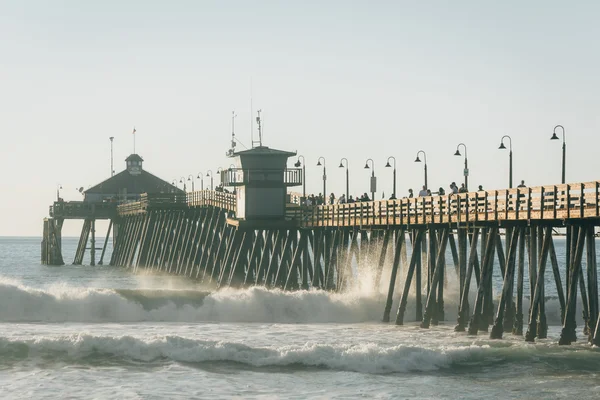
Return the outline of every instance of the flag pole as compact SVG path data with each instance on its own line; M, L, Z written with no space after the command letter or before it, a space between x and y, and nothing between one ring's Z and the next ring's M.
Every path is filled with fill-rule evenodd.
M136 154L135 149L135 136L136 130L134 126L133 131L133 154Z

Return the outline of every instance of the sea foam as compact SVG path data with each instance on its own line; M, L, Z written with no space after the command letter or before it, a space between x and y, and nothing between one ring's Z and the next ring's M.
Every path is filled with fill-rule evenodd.
M308 291L287 292L256 287L241 290L227 289L212 293L186 290L155 290L133 289L123 290L84 288L64 286L43 290L24 286L14 282L0 281L0 322L120 322L164 321L183 322L260 322L283 323L350 323L376 321L380 319L383 311L383 300L381 295L333 294L318 290Z
M387 295L376 291L352 291L344 293L332 293L316 290L287 292L256 287L244 289L224 289L212 293L190 290L124 289L104 289L75 287L64 285L42 290L25 286L15 281L0 278L0 322L114 322L118 323L137 322L231 322L284 323L353 323L381 321ZM546 306L547 322L551 325L561 325L559 305L557 299L548 299ZM456 296L447 291L445 298L445 321L456 321L457 307ZM415 299L411 291L405 316L405 322L415 321ZM399 294L397 291L392 307L392 321L397 307ZM524 299L524 312L528 311L528 300ZM474 292L470 304L474 304ZM582 322L578 311L578 323Z

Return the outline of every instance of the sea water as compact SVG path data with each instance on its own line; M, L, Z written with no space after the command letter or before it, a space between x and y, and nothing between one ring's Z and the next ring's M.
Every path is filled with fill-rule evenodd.
M546 288L549 337L529 345L521 338L506 333L503 340L489 340L487 333L474 336L454 332L457 305L450 278L446 292L446 321L429 329L420 329L415 321L414 300L411 296L404 326L381 323L386 298L385 289L373 289L373 284L358 285L346 294L332 294L319 291L284 292L259 288L213 291L186 278L161 275L134 275L121 268L105 266L44 266L39 264L40 238L0 238L0 399L86 398L93 399L290 398L433 398L466 399L509 398L600 398L600 352L586 343L578 320L578 342L570 346L557 346L560 329L559 311L551 278ZM66 262L72 259L78 241L66 237L62 246ZM564 240L555 239L559 260L564 259ZM495 276L496 292L501 286L500 276ZM397 308L399 292L395 294L393 310Z

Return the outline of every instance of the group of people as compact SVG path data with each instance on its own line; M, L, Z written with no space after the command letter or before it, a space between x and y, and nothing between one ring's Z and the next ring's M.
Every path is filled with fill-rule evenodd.
M362 194L364 195L353 197L351 194L347 199L345 194L341 195L338 200L338 204L342 204L360 202L369 201L371 200L366 192ZM333 197L333 192L332 195Z
M435 195L439 195L441 196L446 194L445 190L441 186L437 192L433 192L424 185L418 194L418 197L430 196ZM449 187L450 189L450 194L465 193L469 191L466 186L463 182L459 188L455 182L452 182ZM414 193L412 188L408 188L408 198L414 198ZM526 187L524 180L521 180L521 183L516 187L521 188ZM482 191L484 190L482 185L478 185L478 191Z
M342 204L359 202L370 201L368 194L364 193L363 195L354 197L350 194L347 199L345 193L336 199L335 193L331 193L328 197L327 201L321 192L316 197L314 194L308 195L301 204L308 206L330 204ZM445 195L446 193L443 187L439 187L438 192L433 192L424 185L418 194L418 197L422 197L436 195ZM449 194L465 193L469 191L463 182L459 188L455 182L452 182L449 187L450 189ZM409 187L408 192L408 198L413 198L414 194L413 189ZM521 188L526 187L524 180L521 180L521 184L516 187ZM483 191L483 185L478 185L478 191ZM397 199L393 193L389 200ZM218 186L216 190L219 190Z
M316 196L313 194L307 196L302 203L304 205L309 206L329 204L342 204L369 201L371 200L366 192L363 195L354 197L350 194L347 199L345 194L342 194L337 200L334 193L331 193L328 197L326 202L325 198L321 192Z
M218 192L231 193L222 185L217 185L219 186L215 187L215 191ZM233 192L234 194L236 193L235 188L234 188Z

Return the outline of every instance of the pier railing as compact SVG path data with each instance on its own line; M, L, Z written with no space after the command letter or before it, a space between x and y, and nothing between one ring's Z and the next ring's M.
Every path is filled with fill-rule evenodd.
M94 203L83 201L71 201L67 202L61 201L56 201L49 208L49 215L54 218L73 219L84 219L88 218L103 219L108 219L113 217L116 213L117 203L107 202Z
M355 226L372 225L376 226L459 223L471 223L487 221L550 220L593 218L600 218L600 181L583 183L569 184L462 193L439 196L432 196L317 206L306 206L298 204L298 199L291 200L286 209L286 218L298 221L299 225L306 227L329 226ZM184 194L144 194L139 201L118 205L118 214L123 215L137 213L154 208L159 209L183 207L218 207L232 212L236 212L236 197L234 193L205 190Z
M547 220L600 217L600 182L595 182L518 188L514 189L472 192L446 195L351 203L298 208L294 218L300 219L303 226L351 226L374 225L404 225L442 223L462 223L484 221L523 220Z
M277 169L267 169L263 168L259 169L237 168L230 168L221 172L221 182L226 186L240 186L254 183L267 184L271 183L277 185L283 180L284 186L297 186L302 184L302 168L286 168L285 170Z
M236 210L236 196L234 193L205 190L192 192L187 193L187 202L189 206L198 207L211 206L220 208L235 212Z
M157 193L153 194L143 193L138 201L123 203L117 206L117 211L119 215L127 215L134 214L148 210L155 209L166 209L183 208L187 207L187 199L185 194L177 193Z

